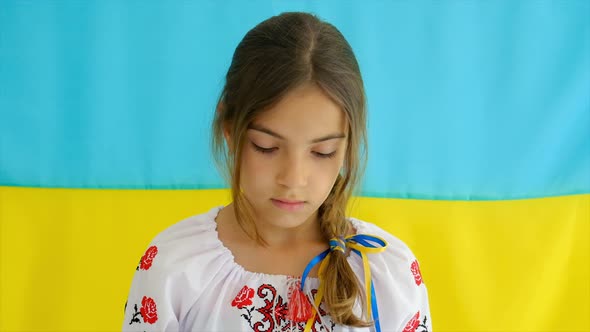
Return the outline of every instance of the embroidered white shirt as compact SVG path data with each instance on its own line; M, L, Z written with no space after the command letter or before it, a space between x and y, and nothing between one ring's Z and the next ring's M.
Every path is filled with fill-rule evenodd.
M304 331L305 323L293 323L287 318L288 290L295 278L284 275L274 275L251 272L236 263L231 252L218 238L215 219L222 206L218 206L205 213L189 217L170 226L155 237L141 259L133 278L125 307L122 331L197 331L202 332L265 331ZM422 279L418 263L414 255L405 243L372 223L349 217L350 221L359 234L377 235L387 241L388 247L384 252L368 255L377 299L381 332L400 331L432 331L427 289ZM311 331L348 332L374 331L374 327L356 328L335 324L320 304L321 315L317 315ZM362 259L357 255L350 254L348 261L356 275L364 283ZM315 295L320 281L316 278L307 277L305 284L306 293ZM361 305L357 304L355 312L358 316L362 314Z

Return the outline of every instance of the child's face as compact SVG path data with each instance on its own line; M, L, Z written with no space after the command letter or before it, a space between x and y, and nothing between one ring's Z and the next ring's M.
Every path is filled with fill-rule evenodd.
M348 140L348 126L344 112L317 86L309 84L294 89L277 104L254 120L247 132L243 148L243 156L241 168L241 187L246 197L253 204L257 220L267 224L284 228L296 227L308 222L315 222L317 210L327 197L343 164ZM276 200L287 200L303 202L298 204L282 204ZM271 133L276 134L283 138L277 137Z

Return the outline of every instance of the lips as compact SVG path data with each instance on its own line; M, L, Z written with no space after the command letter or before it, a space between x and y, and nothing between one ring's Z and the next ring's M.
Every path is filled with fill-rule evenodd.
M298 200L281 199L275 199L273 200L288 204L295 204L304 203L304 201Z
M284 211L293 212L301 211L305 206L305 201L292 200L272 199L271 198L272 203L278 208Z

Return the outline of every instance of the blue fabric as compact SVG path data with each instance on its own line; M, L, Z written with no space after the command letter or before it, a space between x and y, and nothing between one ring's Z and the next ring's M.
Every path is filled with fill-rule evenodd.
M314 12L339 28L353 46L361 66L369 103L369 163L361 195L384 197L483 200L541 197L590 192L590 48L590 2L585 0L553 1L365 1L361 2L321 1L224 1L220 2L87 0L41 1L3 0L0 11L0 185L81 188L218 188L226 186L212 165L208 146L212 113L235 47L248 30L264 19L284 11L300 10Z

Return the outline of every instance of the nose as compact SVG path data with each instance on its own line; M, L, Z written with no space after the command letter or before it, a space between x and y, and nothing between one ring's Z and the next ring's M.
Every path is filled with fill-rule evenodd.
M277 183L283 186L290 188L296 188L305 187L308 181L307 166L305 161L302 156L292 156L294 155L284 158L280 165L279 173L278 171L277 176Z

